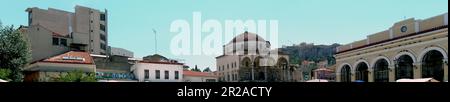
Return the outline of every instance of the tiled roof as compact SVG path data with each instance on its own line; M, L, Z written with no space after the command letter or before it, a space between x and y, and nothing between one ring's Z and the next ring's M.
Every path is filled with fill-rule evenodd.
M265 42L265 40L261 37L258 35L254 33L245 32L243 33L238 35L231 40L228 44L237 43L237 42L252 41L258 41Z
M187 70L184 70L183 73L184 76L198 76L203 77L201 76L206 77L215 77L212 73L200 72L191 71Z
M93 60L89 53L86 52L70 51L63 54L52 57L39 62L59 63L79 64L94 64L93 61Z

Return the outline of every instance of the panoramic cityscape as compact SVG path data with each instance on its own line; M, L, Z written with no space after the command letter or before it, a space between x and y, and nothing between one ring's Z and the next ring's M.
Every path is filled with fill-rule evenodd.
M49 5L29 6L20 9L20 18L13 20L27 23L15 23L6 16L0 16L0 82L7 82L448 82L448 10L443 8L448 8L448 4L427 9L437 9L435 14L417 15L386 21L372 29L367 27L362 30L357 25L335 33L347 33L357 29L360 34L356 37L345 37L353 34L331 36L323 35L312 35L319 42L309 41L299 37L309 35L286 35L288 29L297 32L292 23L297 23L302 21L293 21L287 24L285 20L272 16L264 18L233 15L238 19L212 18L220 15L201 10L181 13L183 17L169 17L172 21L160 18L161 22L165 21L164 28L153 25L144 20L137 22L149 24L144 28L139 25L130 25L112 16L123 16L118 9L96 7L91 4L74 3L70 9L54 7ZM128 22L132 22L137 19L129 18L123 18ZM377 17L362 19L378 21ZM383 15L383 17L398 18L397 16ZM147 32L143 35L134 33L143 31ZM325 24L324 30L332 24ZM339 20L339 18L330 17L329 19ZM158 20L158 16L150 19ZM324 33L316 28L318 33ZM324 24L318 20L317 24ZM298 29L300 33L305 29ZM121 32L125 30L134 32Z

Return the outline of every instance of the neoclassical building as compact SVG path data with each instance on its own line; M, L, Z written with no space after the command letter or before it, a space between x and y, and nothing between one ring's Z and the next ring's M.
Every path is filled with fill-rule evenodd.
M273 82L292 81L296 79L293 76L297 73L294 73L295 68L289 66L289 59L288 55L284 54L277 50L272 50L271 47L270 42L265 40L261 37L253 33L245 32L233 38L228 44L223 46L223 55L216 57L216 64L217 64L219 80L227 82L247 82L251 81L266 82Z
M352 82L356 81L373 82L394 82L399 79L433 78L439 81L448 81L448 13L447 13L430 18L421 20L411 18L398 22L388 29L375 34L370 35L365 39L338 47L335 56L337 64L336 76L336 80L340 82Z

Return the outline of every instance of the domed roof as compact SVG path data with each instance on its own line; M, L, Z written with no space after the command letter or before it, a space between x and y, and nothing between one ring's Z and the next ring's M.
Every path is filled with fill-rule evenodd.
M230 44L234 42L235 43L249 41L255 41L262 42L266 42L263 38L258 35L254 33L250 33L246 31L246 32L243 33L238 35L231 40L228 44Z

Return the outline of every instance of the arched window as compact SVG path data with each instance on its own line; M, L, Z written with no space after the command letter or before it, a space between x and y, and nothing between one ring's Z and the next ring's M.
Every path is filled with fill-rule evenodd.
M368 82L368 65L366 63L363 62L359 63L356 67L356 74L355 72L356 76L356 80L367 82Z
M387 60L383 59L381 59L377 61L374 65L374 81L377 82L388 82L389 80L389 67L388 69L389 64Z
M406 55L404 55L400 56L396 61L395 59L396 67L396 80L404 78L411 79L413 79L413 60L410 56Z
M434 50L430 50L432 51L427 52L424 56L422 60L422 78L433 78L439 81L443 81L444 75L443 59L444 57L441 53L441 52Z
M341 72L341 82L351 82L351 70L349 65L346 65L342 67Z

